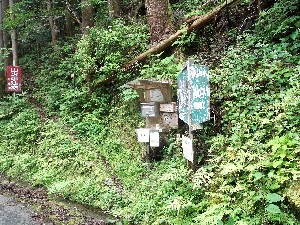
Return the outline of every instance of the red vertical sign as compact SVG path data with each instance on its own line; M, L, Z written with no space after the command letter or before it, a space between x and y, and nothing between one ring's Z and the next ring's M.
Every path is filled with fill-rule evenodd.
M6 73L7 71L7 84L6 88L7 92L21 92L21 79L22 71L20 66L7 66Z

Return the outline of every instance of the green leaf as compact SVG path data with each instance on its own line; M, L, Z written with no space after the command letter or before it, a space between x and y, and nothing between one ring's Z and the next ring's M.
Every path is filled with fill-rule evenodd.
M283 161L281 158L280 160L274 161L273 162L273 167L276 168L280 165L281 165Z
M269 193L267 196L267 201L271 203L276 202L282 201L283 199L281 196L276 193Z
M255 181L260 179L261 177L262 179L263 174L260 172L256 172L255 174L254 172Z
M274 176L274 172L272 171L271 171L268 173L268 177L271 178Z
M260 195L255 195L255 197L254 195L252 199L255 201L257 201L261 199L263 197Z
M281 212L280 208L276 205L272 204L269 204L267 208L266 206L266 210L271 213L276 214L280 213Z
M226 225L234 225L234 221L232 217L229 217L228 222L227 220Z
M223 225L224 223L220 220L218 220L218 225Z
M277 183L272 183L271 185L270 183L269 189L274 190L279 188L281 186Z

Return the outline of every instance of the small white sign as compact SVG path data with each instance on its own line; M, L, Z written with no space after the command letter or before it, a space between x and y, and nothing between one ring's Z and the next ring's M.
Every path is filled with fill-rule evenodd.
M138 142L149 142L149 129L142 128L140 129L136 129L136 130L138 134Z
M193 140L191 138L184 136L182 136L182 144L183 154L186 159L192 162L194 161L194 157L193 144Z
M151 130L150 133L150 146L153 147L159 147L159 131L157 130Z
M163 102L164 100L163 94L162 93L160 89L151 89L150 92L150 98L151 102Z

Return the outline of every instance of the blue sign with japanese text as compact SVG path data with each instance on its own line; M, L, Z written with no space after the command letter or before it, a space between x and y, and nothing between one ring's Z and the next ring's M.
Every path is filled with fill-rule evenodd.
M188 64L182 71L178 76L178 94L179 118L190 125L193 130L198 128L200 124L210 119L210 96L209 77L208 66L200 66L192 64L190 65Z

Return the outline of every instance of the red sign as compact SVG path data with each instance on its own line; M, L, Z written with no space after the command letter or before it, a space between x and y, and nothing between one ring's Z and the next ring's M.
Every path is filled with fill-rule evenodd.
M21 79L22 71L20 66L7 66L7 71L6 69L7 75L7 84L6 88L7 92L21 92Z

